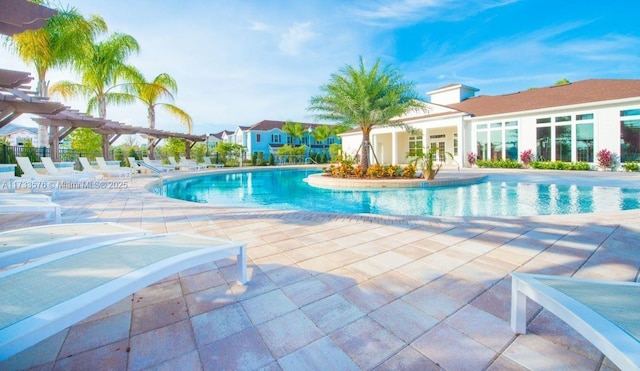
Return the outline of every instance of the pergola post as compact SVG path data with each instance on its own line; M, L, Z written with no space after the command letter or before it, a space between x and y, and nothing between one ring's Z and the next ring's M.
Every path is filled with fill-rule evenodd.
M185 143L185 155L187 159L190 159L191 157L191 142L185 139L184 141Z
M112 160L109 149L110 141L110 135L108 134L102 134L102 152L104 159L108 161Z
M49 127L50 134L49 132L49 138L50 156L53 162L60 162L59 143L60 140L59 135L59 126L53 125Z

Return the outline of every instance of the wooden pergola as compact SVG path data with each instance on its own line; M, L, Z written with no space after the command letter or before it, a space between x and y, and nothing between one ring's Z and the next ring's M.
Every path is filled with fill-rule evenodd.
M24 72L0 69L0 128L8 124L23 114L54 114L67 109L63 104L56 102L51 102L46 98L38 96L35 92L29 91L27 86L25 85L33 80L29 73Z
M51 149L51 156L54 161L59 161L59 143L76 129L80 127L88 128L101 135L103 139L102 155L107 159L111 159L109 148L121 135L133 135L138 134L154 139L154 147L158 145L162 139L174 137L184 140L186 144L187 157L190 158L190 151L195 143L206 140L206 135L194 135L141 127L136 127L106 119L97 118L69 108L58 102L51 102L46 98L38 96L35 91L30 91L27 84L34 79L28 72L24 72L0 69L0 128L24 114L38 115L32 119L39 124L49 126L49 145Z
M51 148L52 157L55 161L59 161L59 143L77 128L88 128L97 133L102 135L102 151L104 159L111 160L109 148L121 135L133 135L138 134L153 138L156 145L163 139L168 138L178 138L184 140L186 144L186 156L190 159L190 150L196 142L206 141L206 135L196 135L172 132L141 127L136 127L110 120L97 118L74 110L67 109L54 114L40 114L33 119L36 123L49 127L49 144Z
M15 34L23 32L27 30L35 30L44 27L48 19L57 13L57 11L35 3L24 0L0 0L0 9L3 9L0 13L0 34L11 36Z

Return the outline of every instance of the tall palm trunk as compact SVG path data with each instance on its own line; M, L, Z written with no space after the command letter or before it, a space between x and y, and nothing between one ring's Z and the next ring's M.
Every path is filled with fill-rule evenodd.
M37 90L37 94L42 97L48 97L48 82L45 80L46 72L39 68L37 68L38 79ZM48 134L49 126L40 124L38 126L38 147L49 147L49 132Z
M370 129L363 129L362 145L361 152L361 157L360 162L363 172L363 177L366 173L370 164L369 156L370 144Z
M155 110L153 106L149 106L147 107L148 113L148 122L149 128L154 129L155 129ZM148 155L150 159L155 160L155 139L149 136L148 141Z

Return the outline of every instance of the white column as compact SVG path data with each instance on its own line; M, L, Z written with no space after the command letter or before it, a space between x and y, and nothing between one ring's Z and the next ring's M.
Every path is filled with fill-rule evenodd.
M371 132L370 138L371 146L371 150L375 152L375 153L379 160L380 153L378 153L377 139L377 135L375 135L372 133ZM372 163L372 161L375 161L375 158L372 156L370 156L370 163Z
M428 130L425 126L422 131L423 143L423 152L426 153L427 149L428 151L429 143Z
M464 123L461 117L457 125L458 153L457 157L455 159L457 162L459 167L464 167L465 163L465 140Z
M398 160L397 147L398 149L397 140L397 133L395 129L393 129L392 134L392 159L391 163L392 165L396 165L398 164Z

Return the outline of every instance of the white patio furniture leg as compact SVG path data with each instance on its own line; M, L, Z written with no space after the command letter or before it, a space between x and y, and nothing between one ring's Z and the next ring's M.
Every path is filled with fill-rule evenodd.
M237 256L237 268L238 282L243 285L247 282L247 265L246 250L246 246L242 246Z
M526 334L526 302L527 298L525 294L520 291L520 286L519 281L516 277L512 277L511 316L511 327L514 332L518 334Z

